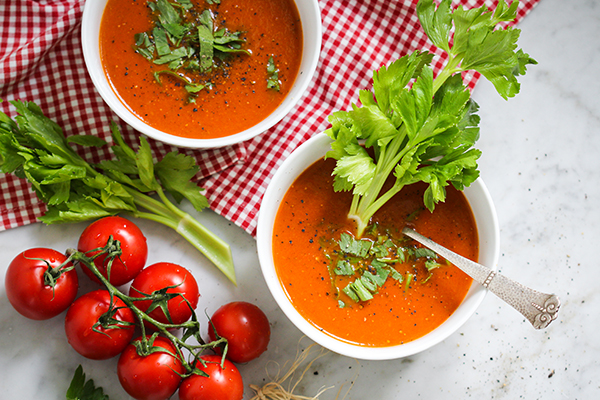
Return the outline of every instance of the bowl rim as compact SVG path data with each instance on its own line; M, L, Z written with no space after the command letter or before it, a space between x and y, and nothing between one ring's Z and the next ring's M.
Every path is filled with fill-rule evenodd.
M83 12L81 35L83 57L87 70L96 89L104 101L115 114L138 132L169 145L186 148L199 149L219 148L243 142L263 133L281 121L300 101L304 96L314 76L320 57L322 42L322 26L321 15L318 0L294 0L302 21L315 21L315 27L311 25L309 30L303 23L303 52L299 70L294 83L288 94L273 112L257 124L241 132L220 138L199 139L179 137L154 128L146 124L125 106L124 102L111 87L102 67L99 51L99 30L102 17L107 0L86 1Z
M296 176L328 151L331 140L325 133L318 133L300 146L282 163L273 176L265 192L258 215L257 234L257 249L261 270L268 287L276 302L287 317L301 332L324 347L336 353L354 358L368 360L388 360L410 356L423 351L445 340L463 325L475 313L488 291L480 285L474 282L458 309L443 323L433 331L422 337L404 344L386 347L366 347L344 342L320 331L319 329L302 317L292 304L280 283L273 264L272 245L273 224L281 199ZM479 178L470 186L463 190L468 199L481 198L476 204L469 201L477 222L480 251L480 262L495 270L499 257L499 232L497 216L491 197L483 181Z

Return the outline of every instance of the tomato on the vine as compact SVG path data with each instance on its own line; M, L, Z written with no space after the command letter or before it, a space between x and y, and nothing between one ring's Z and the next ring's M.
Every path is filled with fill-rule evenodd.
M166 338L159 336L154 339L152 347L163 349L144 356L139 355L135 345L140 345L141 338L137 338L134 342L126 347L118 360L117 369L118 378L123 388L129 395L138 400L166 400L177 390L181 381L181 375L186 371L180 360L176 356L176 350L173 344Z
M130 342L134 333L134 317L132 312L123 301L115 296L111 307L110 293L106 290L100 289L83 295L73 302L67 313L65 320L65 331L69 344L80 354L87 358L98 360L111 358L121 353Z
M159 262L146 267L134 280L131 285L129 292L129 296L134 297L143 297L142 293L147 294L151 294L156 291L170 287L165 293L177 293L182 294L168 300L167 307L171 322L160 307L149 310L148 315L162 323L180 324L190 319L193 310L197 307L199 296L199 290L197 282L191 273L183 267L173 263L165 262ZM149 300L135 301L135 305L141 310L146 312L153 303Z
M56 316L68 308L76 297L78 289L78 279L76 271L70 262L60 267L68 260L65 255L55 250L46 248L33 248L24 251L15 257L8 267L5 277L6 293L9 301L16 311L28 318L36 320L45 320Z
M241 400L243 396L243 381L240 373L233 363L228 360L224 360L223 368L221 368L221 357L216 355L205 355L200 357L205 361L206 365L204 367L200 361L196 361L196 367L209 375L208 377L197 375L192 375L184 379L181 383L179 390L179 400L185 400L210 399L213 400Z
M238 301L226 304L219 308L211 317L208 329L208 335L212 341L216 340L217 336L226 338L228 342L228 350L226 355L229 360L239 363L244 363L252 360L260 356L267 348L270 338L270 325L268 319L262 310L255 305L247 302Z
M118 216L108 216L100 219L90 224L81 234L78 244L78 250L88 256L92 256L98 253L100 249L106 246L110 236L119 241L122 253L119 257L115 258L110 269L110 275L109 282L115 286L120 286L132 280L143 268L147 260L148 250L146 239L142 232L133 222ZM106 255L101 255L93 261L95 265L103 276L108 278ZM83 270L95 283L100 281L87 266L82 265Z

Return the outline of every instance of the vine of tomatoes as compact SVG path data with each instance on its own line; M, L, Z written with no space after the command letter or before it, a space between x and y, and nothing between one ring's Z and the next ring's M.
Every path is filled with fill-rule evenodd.
M68 342L76 352L87 358L98 360L118 357L117 375L124 390L136 400L166 400L178 391L180 400L201 398L240 400L243 395L243 381L235 363L246 363L258 357L266 350L270 337L270 326L266 315L255 305L245 302L233 302L222 306L211 316L208 325L208 343L202 338L200 324L195 312L200 296L198 282L189 270L175 263L159 262L145 267L148 251L146 238L134 223L122 217L112 216L93 222L80 234L77 250L67 250L64 254L49 248L31 248L17 255L8 267L5 280L7 297L17 312L30 319L39 320L53 318L65 311L65 331ZM77 297L79 285L77 265L87 277L100 284L100 288ZM116 287L131 282L127 295Z

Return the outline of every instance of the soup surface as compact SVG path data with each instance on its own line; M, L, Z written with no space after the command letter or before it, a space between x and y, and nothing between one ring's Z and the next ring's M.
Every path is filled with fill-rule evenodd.
M135 34L151 31L154 23L146 0L108 0L102 19L100 31L100 54L105 72L117 96L140 119L154 128L177 136L193 138L214 138L228 136L252 127L264 119L276 109L290 90L298 73L302 52L302 29L297 8L293 0L229 0L211 5L204 1L195 0L191 1L199 11L209 7L214 18L216 31L219 27L224 27L231 32L241 32L246 42L241 46L252 54L238 53L230 54L225 70L214 70L208 78L211 85L196 93L195 102L189 102L188 94L180 80L166 74L161 74L160 85L156 79L154 73L168 68L166 64L158 65L148 60L134 50ZM267 69L271 56L273 61L280 87L279 91L267 88L267 81L270 76ZM197 81L205 81L208 76L200 76Z
M318 161L300 175L285 195L276 216L273 240L273 253L276 270L281 284L294 306L303 317L327 334L345 342L366 346L384 347L408 342L427 334L446 320L462 302L472 283L472 279L454 266L443 261L433 270L427 270L422 259L392 265L404 278L402 282L388 278L371 300L355 302L335 287L348 283L348 277L332 277L329 254L334 250L329 249L342 234L355 231L347 216L351 201L351 193L333 191L331 173L335 165L335 159ZM464 194L452 188L448 188L446 202L437 204L433 214L423 207L423 196L426 184L414 184L404 188L375 215L372 221L378 228L378 232L384 232L407 247L419 248L415 242L401 234L402 228L407 225L459 254L476 261L478 252L478 235L473 215Z

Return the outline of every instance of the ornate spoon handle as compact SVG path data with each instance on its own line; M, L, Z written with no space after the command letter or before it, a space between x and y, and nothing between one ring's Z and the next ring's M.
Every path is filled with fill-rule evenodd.
M557 318L560 305L559 298L553 294L546 294L533 290L494 271L489 268L474 262L453 252L409 228L404 228L403 233L434 251L452 263L479 283L513 307L528 319L536 329L542 329L546 327Z

